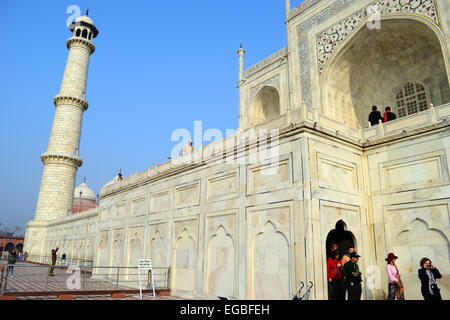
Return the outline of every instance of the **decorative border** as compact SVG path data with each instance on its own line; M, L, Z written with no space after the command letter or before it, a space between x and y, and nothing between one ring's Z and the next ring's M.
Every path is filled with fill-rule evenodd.
M244 78L248 77L252 75L261 69L281 58L287 54L287 47L284 48L276 52L275 53L256 64L247 69L243 72L243 76Z
M276 88L280 93L280 74L277 74L277 75L262 82L255 86L250 89L250 98L252 99L255 94L263 87L266 86L270 86Z
M372 14L399 13L413 13L422 15L432 20L438 26L440 26L436 7L433 0L411 0L406 2L401 0L378 0L346 18L316 35L316 40L318 59L318 65L319 75L321 75L330 57L345 39L364 21Z
M90 50L90 54L93 54L95 51L95 47L93 43L85 39L72 37L73 38L69 38L66 42L66 45L69 50L73 44L83 45L87 46Z
M74 105L83 109L83 111L87 110L88 108L88 101L85 100L80 98L67 96L63 96L58 94L54 97L53 102L56 106L63 104L69 104Z
M308 9L323 0L306 0L290 11L288 14L287 20L291 20L293 18L297 16Z
M77 168L81 166L82 164L82 159L78 157L72 155L55 153L45 153L41 155L40 159L44 164L44 165L51 162L61 163L62 162L68 163Z
M301 93L302 99L308 108L312 109L311 70L311 63L309 41L308 33L313 28L325 22L335 15L353 5L356 0L341 0L322 10L321 12L300 24L297 28L298 41L299 45L299 58L302 63L300 63Z

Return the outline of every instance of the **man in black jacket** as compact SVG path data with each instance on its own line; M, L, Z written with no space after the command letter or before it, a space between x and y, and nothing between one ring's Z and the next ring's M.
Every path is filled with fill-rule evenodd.
M418 270L418 275L421 282L421 292L425 300L443 300L440 294L440 290L437 285L436 279L440 279L443 277L435 266L431 264L431 260L427 258L423 258L420 262L422 268Z
M384 122L389 122L387 121L395 120L396 118L396 117L395 113L392 112L390 107L388 105L385 109L384 118Z
M14 266L17 260L17 255L15 249L12 249L8 256L8 268L9 276L13 277L13 274Z
M372 111L369 115L369 121L371 124L371 126L374 126L379 124L379 120L381 120L383 119L380 111L377 111L377 107L375 106L372 107Z

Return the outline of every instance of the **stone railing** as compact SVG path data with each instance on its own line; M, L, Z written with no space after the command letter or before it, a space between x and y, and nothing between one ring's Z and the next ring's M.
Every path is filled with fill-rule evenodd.
M423 126L435 124L446 119L450 118L450 103L435 107L431 104L429 109L421 112L394 120L367 128L361 130L363 139L366 140L371 140L381 138L387 136L409 131Z

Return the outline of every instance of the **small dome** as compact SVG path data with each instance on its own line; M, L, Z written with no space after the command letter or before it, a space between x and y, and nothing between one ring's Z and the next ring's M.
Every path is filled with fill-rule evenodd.
M89 24L94 25L94 23L92 19L86 15L82 16L81 16L76 19L75 22L84 22Z
M96 196L92 189L90 189L86 182L84 182L75 188L74 194L74 198L77 199L81 199L96 200ZM82 192L81 197L80 196L80 191Z

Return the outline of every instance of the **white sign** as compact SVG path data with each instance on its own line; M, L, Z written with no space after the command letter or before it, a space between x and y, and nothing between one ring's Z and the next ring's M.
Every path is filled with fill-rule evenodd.
M151 259L138 259L138 269L141 270L152 270L152 268Z
M142 300L142 291L141 272L143 270L148 270L151 275L151 280L153 292L153 297L156 298L155 288L154 284L153 273L152 268L151 259L138 259L138 265L139 279L140 297Z

